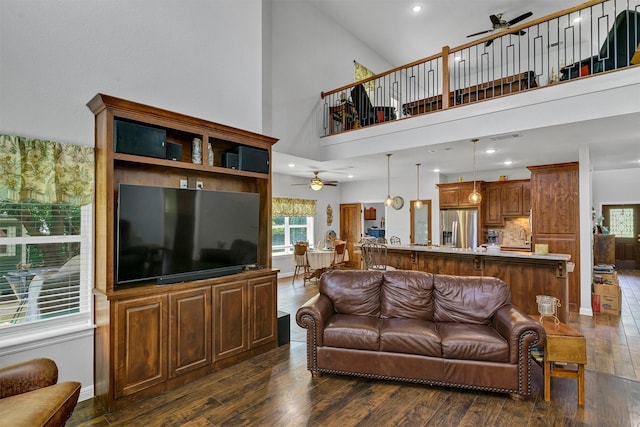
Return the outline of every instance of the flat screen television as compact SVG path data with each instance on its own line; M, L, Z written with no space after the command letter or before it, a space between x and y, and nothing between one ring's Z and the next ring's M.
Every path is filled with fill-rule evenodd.
M260 194L254 193L199 190L120 184L118 193L116 251L116 286L135 284L152 281L161 284L174 283L238 273L248 265L257 264L258 251Z

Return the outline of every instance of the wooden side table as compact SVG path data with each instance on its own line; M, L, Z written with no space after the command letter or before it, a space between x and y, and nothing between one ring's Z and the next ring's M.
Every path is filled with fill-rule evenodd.
M578 404L584 407L584 366L587 362L586 351L586 341L583 335L563 323L555 324L553 319L549 317L544 317L542 323L546 333L546 340L542 364L544 372L544 397L545 401L550 401L551 396L550 389L551 377L559 377L576 379L578 384ZM574 369L567 367L559 366L559 364L574 364L578 367ZM539 322L540 318L538 315L530 315L534 320Z

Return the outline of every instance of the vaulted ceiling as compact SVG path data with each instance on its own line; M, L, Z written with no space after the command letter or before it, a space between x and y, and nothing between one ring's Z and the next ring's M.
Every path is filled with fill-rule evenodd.
M502 14L502 18L508 21L528 12L533 14L521 23L582 3L574 0L531 0L527 1L497 0L304 0L312 3L321 11L394 66L400 66L440 51L443 46L458 46L473 40L467 35L491 29L490 15ZM639 113L609 118L542 128L505 135L493 135L483 140L482 149L499 145L500 156L484 155L478 169L488 171L504 169L504 160L514 160L513 168L523 168L528 165L577 160L576 155L578 141L606 141L606 144L595 144L591 150L592 168L597 169L640 167L640 140ZM347 174L355 174L357 179L371 179L379 176L380 168L386 168L386 157L380 154L323 162L297 158L275 152L274 157L274 172L300 176L310 176L309 171L315 169L323 170L322 179L345 181ZM471 145L463 141L452 141L439 145L405 150L394 154L394 164L415 164L417 159L426 157L430 159L425 168L439 167L446 175L460 175L470 172ZM391 174L416 172L405 167ZM288 162L303 165L294 169L287 167ZM411 10L416 4L422 8L418 13ZM380 73L386 70L372 70Z

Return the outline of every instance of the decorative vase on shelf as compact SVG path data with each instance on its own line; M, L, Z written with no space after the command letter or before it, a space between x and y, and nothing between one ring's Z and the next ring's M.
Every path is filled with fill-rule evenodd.
M207 162L208 166L213 166L214 162L214 155L211 142L209 142L208 145L208 155Z
M197 164L201 164L202 162L202 141L198 138L194 138L192 142L192 163Z

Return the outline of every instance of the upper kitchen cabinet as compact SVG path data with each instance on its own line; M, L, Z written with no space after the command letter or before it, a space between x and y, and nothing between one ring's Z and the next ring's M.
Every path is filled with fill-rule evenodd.
M458 182L454 183L446 183L438 184L439 190L439 203L441 209L456 208L466 208L477 207L478 205L470 202L468 198L469 194L473 191L474 186L474 182ZM484 196L483 187L483 181L476 181L476 188L478 192Z
M484 194L482 202L485 214L485 225L502 226L506 217L517 217L528 216L531 204L531 185L530 180L517 180L515 181L500 181L484 183Z

